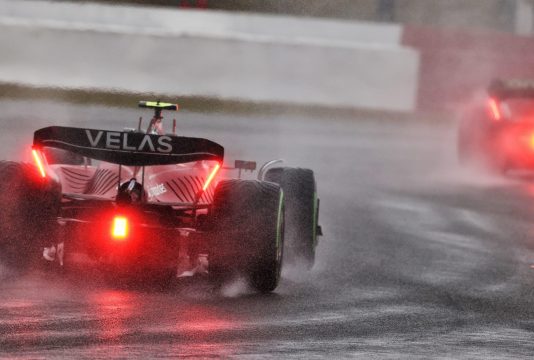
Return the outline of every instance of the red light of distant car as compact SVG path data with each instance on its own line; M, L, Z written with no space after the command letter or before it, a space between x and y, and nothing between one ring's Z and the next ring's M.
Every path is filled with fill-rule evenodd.
M217 164L208 177L202 189L204 192L208 188L213 179L219 170L221 166L218 162Z
M502 115L500 109L500 107L498 101L494 98L490 98L488 102L489 108L493 117L494 120L499 121L502 119Z
M534 151L534 132L523 132L523 134L519 136L519 140L520 140L524 147L528 148L530 151Z
M532 133L528 138L528 144L532 151L533 149L534 151L534 133Z
M129 226L128 225L128 221L126 217L122 216L117 216L113 218L112 229L112 237L116 240L124 240L128 235Z
M46 177L46 173L44 169L43 163L41 157L39 153L36 149L32 149L32 154L37 167L42 177L44 178Z

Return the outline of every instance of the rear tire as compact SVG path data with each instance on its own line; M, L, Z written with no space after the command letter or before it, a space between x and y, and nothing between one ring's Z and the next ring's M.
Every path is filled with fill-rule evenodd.
M38 260L42 255L43 247L54 241L57 224L56 220L60 208L61 192L59 185L42 178L35 167L29 164L6 161L0 161L0 257L5 264L11 267L22 269Z
M209 266L210 273L216 276L224 278L237 274L245 275L250 284L259 291L265 293L273 291L278 285L281 275L282 257L284 237L284 196L279 186L271 183L249 180L224 180L218 184L215 192L211 217L211 236Z
M318 210L318 202L316 188L316 183L313 171L309 169L282 167L269 169L265 175L265 180L279 184L284 191L286 203L286 223L287 227L286 248L286 255L289 262L304 266L308 270L313 267L315 260L315 253L317 242Z

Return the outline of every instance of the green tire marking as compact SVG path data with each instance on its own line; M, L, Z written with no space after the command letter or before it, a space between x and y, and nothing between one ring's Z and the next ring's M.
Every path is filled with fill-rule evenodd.
M314 203L313 206L313 225L312 234L313 246L316 247L317 245L317 213L318 209L317 208L318 203L317 198L317 193L315 190L313 200Z
M281 233L282 229L281 228L283 219L282 218L283 214L282 212L282 208L284 201L284 193L282 189L280 189L280 194L278 211L277 226L277 234L276 238L277 250L278 252L281 247L281 243L282 239L281 240L282 235Z

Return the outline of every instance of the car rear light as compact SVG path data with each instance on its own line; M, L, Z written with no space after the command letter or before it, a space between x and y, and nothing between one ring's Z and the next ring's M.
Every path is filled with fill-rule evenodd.
M528 136L527 143L531 150L534 150L534 133L532 133Z
M39 172L44 179L46 176L46 174L43 163L43 159L41 158L41 154L36 149L32 149L33 160L35 161L35 164L39 170Z
M204 192L207 189L221 167L220 163L217 163L216 165L208 177L202 189Z
M502 118L502 114L500 110L500 105L498 101L494 98L490 98L488 102L489 109L494 120L496 121L500 121Z
M112 232L112 238L116 240L124 240L128 236L129 228L128 220L126 217L122 216L115 216L113 220L111 234Z

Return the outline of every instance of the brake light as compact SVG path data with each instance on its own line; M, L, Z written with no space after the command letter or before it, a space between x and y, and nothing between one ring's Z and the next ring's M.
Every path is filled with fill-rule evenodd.
M124 240L128 235L129 226L128 225L128 221L126 217L122 216L117 216L113 219L112 228L112 237L117 240Z
M202 189L204 192L207 189L221 167L220 163L217 163L217 164L208 177Z
M489 101L488 105L494 120L499 121L502 119L502 115L500 109L500 107L498 101L494 98L490 98Z
M40 154L36 149L32 149L32 154L37 167L42 177L45 178L46 176L46 171L45 173L43 162Z
M534 133L530 135L528 139L528 144L531 149L534 150Z

